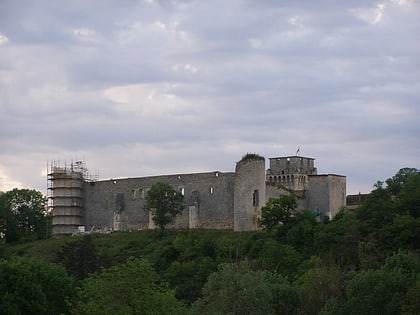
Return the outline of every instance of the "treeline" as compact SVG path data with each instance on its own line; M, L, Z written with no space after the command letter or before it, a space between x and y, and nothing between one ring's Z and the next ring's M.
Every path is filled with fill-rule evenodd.
M0 314L266 314L420 314L420 261L419 257L420 235L420 173L415 169L405 168L384 182L376 182L375 188L360 207L352 211L343 208L331 221L318 223L315 214L308 211L296 212L294 197L282 197L269 201L263 210L261 221L264 230L241 233L229 231L195 230L159 230L67 237L0 247Z

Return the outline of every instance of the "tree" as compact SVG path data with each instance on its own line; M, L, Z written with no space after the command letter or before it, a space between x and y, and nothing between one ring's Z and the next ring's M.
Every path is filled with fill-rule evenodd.
M37 239L44 239L48 237L48 218L46 215L46 199L40 191L25 189L14 189L12 190L0 195L0 232L4 234L7 243Z
M370 231L373 231L379 229L388 224L391 223L396 214L395 208L395 202L390 192L387 188L383 188L382 185L377 184L375 189L369 194L363 203L360 207L355 209L354 212L358 220L365 222Z
M314 213L308 210L305 210L296 212L294 221L291 226L287 231L286 237L287 243L291 245L297 249L297 250L306 255L309 256L315 252L314 237L317 231L320 226L317 221Z
M217 269L217 265L210 257L201 257L203 258L198 258L191 261L174 261L166 271L164 275L169 282L171 286L176 288L175 293L176 298L186 303L191 304L201 296L201 289L206 282L209 275Z
M355 217L352 213L342 215L338 218L334 218L330 223L320 225L315 235L315 244L318 250L319 255L323 258L338 265L343 269L351 269L355 267L359 264L358 258L359 254L359 242L363 239L360 230L363 228L364 224L355 218Z
M63 264L66 268L69 274L73 276L77 279L82 279L86 278L89 274L100 270L101 265L101 261L98 256L96 247L90 235L86 235L82 237L82 238L72 242L68 242L61 247L61 251L57 253L56 258L56 262Z
M260 224L266 229L272 229L284 225L286 225L292 221L297 207L296 199L294 195L282 195L278 198L270 198L265 206L261 208L261 213Z
M404 314L409 314L413 311L416 315L419 303L415 302L412 298L418 296L418 284L416 284L420 270L419 257L414 253L399 251L386 259L381 269L375 269L363 270L359 272L352 271L348 273L346 279L344 297L337 296L327 302L320 314L344 314L401 314L402 309L407 312Z
M0 314L14 315L15 314L49 314L53 315L65 313L69 311L69 306L67 302L71 299L73 292L72 281L62 266L41 262L25 258L15 257L9 260L0 260Z
M286 279L277 274L266 271L251 271L245 262L239 265L231 264L223 264L219 266L219 270L209 276L208 281L203 288L203 298L198 300L193 306L193 313L200 314L289 314L294 314L299 304L299 299L297 291Z
M391 178L388 179L384 182L387 184L387 188L393 196L398 196L403 189L407 182L410 177L415 174L419 174L419 171L415 168L402 168Z
M183 201L183 195L179 192L173 189L170 185L162 183L158 183L153 185L149 191L146 196L146 201L145 210L152 213L153 220L158 227L163 230L167 224L171 223L173 218L178 214L181 214L184 208Z
M336 298L327 302L320 314L372 314L399 314L404 303L408 289L414 285L407 276L402 272L392 270L392 271L380 269L374 270L370 269L359 272L350 272L348 276L350 278L345 286L345 295L343 299Z
M329 266L314 257L308 262L313 262L314 266L303 273L296 281L296 285L299 286L301 298L301 306L304 314L316 315L320 311L328 299L340 296L341 292L343 273L335 266Z
M278 241L271 239L261 239L254 242L249 252L249 257L253 259L257 267L264 270L272 271L285 276L291 276L297 269L302 260L301 255L292 246L280 243Z
M410 174L401 190L398 200L399 213L408 214L416 218L420 218L420 172L416 172Z
M119 265L103 270L102 272L93 274L81 282L81 286L78 293L73 314L81 314L85 315L94 314L182 314L184 313L182 304L175 299L173 291L169 290L167 284L159 281L159 277L149 262L142 259L129 258L126 264Z

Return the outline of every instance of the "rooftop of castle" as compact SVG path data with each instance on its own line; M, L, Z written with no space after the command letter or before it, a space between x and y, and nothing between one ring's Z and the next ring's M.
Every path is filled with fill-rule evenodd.
M297 155L293 155L295 156L287 156L275 157L269 158L270 160L281 159L294 159L298 158L311 160L315 160L315 158L299 156Z

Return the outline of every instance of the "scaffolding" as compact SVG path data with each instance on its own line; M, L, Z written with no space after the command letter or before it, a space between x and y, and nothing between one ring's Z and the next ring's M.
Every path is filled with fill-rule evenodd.
M90 174L82 161L60 163L60 161L53 161L47 165L48 189L48 208L52 216L52 235L56 236L75 233L79 228L84 225L84 219L83 186L84 182L91 182L97 180L98 176Z

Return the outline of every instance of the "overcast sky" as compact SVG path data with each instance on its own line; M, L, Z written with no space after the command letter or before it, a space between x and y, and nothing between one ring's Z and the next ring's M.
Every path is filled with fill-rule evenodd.
M91 173L99 172L100 179L209 171L233 171L236 163L248 151L268 157L293 156L300 145L300 155L314 158L319 174L329 173L347 175L347 193L369 192L376 181L391 177L402 167L420 167L420 0L284 1L231 0L215 1L102 0L98 1L0 0L0 191L15 187L36 189L46 193L46 162L84 160Z

